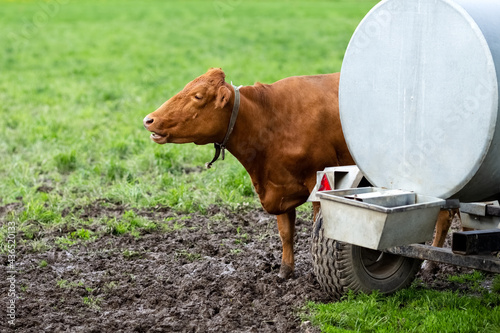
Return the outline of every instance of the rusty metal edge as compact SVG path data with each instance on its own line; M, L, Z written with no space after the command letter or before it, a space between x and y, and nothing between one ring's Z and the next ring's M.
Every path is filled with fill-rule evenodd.
M412 244L403 246L395 247L384 250L384 252L399 255L406 257L415 258L423 260L429 260L437 262L476 269L496 273L500 273L500 259L491 255L469 255L467 256L453 253L451 249L443 248L439 248L431 246L419 244Z

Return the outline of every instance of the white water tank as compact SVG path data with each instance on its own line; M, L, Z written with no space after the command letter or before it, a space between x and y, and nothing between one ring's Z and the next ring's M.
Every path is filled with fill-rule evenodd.
M415 191L421 194L444 198L456 197L463 201L478 201L500 193L500 128L499 105L500 51L500 0L384 0L374 7L358 26L348 46L342 66L340 84L340 111L342 126L350 151L357 165L374 186Z

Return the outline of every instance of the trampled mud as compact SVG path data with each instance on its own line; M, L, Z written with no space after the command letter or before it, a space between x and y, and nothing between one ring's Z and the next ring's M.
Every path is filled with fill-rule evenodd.
M2 319L2 332L9 328L19 332L182 332L298 332L313 331L310 325L302 325L297 312L308 301L327 301L313 277L309 252L310 221L299 219L297 226L296 259L296 276L286 282L278 277L281 249L281 243L276 229L275 218L259 210L234 214L214 207L207 215L192 215L178 216L167 209L145 213L160 221L167 219L171 225L177 223L178 228L143 234L138 238L128 235L102 234L97 240L84 242L64 250L57 247L42 253L32 253L29 248L18 244L17 273L17 294L15 326L11 327ZM120 215L120 207L104 208L97 204L83 209L85 216ZM48 238L56 238L68 233L55 230ZM1 276L1 284L4 291L5 277ZM2 294L2 305L7 296Z
M55 244L56 240L74 230L55 229L40 236L53 248L35 253L30 246L19 243L16 249L16 301L15 326L6 323L5 308L1 310L0 332L35 332L319 332L308 323L302 323L299 310L309 301L326 302L330 299L322 292L313 275L310 254L311 215L303 215L298 218L296 230L296 273L291 280L282 280L278 276L281 253L281 244L277 231L275 218L261 210L232 213L223 208L214 207L206 214L179 215L166 208L135 212L139 216L146 216L164 226L148 233L143 230L138 238L128 234L116 235L105 231L98 225L82 226L93 231L98 237L63 249ZM106 216L120 219L126 208L108 203L98 202L90 206L78 208L81 219ZM5 268L0 274L1 305L7 304L8 283ZM445 279L428 273L422 277L436 288L445 288L448 284ZM445 273L456 273L458 268L448 268ZM2 255L3 265L7 267L7 257ZM8 209L23 209L16 206Z

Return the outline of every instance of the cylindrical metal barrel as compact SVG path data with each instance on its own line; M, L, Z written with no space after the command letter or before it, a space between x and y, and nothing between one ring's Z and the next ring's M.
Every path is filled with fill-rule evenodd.
M358 26L348 46L342 66L340 84L340 111L342 126L347 143L357 165L374 186L410 190L426 195L444 198L454 197L464 201L478 201L500 193L500 121L499 112L500 46L500 0L384 0L374 7Z

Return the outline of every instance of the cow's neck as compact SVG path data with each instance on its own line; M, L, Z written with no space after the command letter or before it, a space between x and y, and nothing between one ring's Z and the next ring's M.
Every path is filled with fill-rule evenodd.
M268 85L243 86L240 90L241 97L239 113L235 126L227 145L227 149L236 157L249 173L252 178L256 169L262 168L262 164L266 161L270 145L272 142L274 133L270 130L274 117L267 98L266 90L271 89Z

